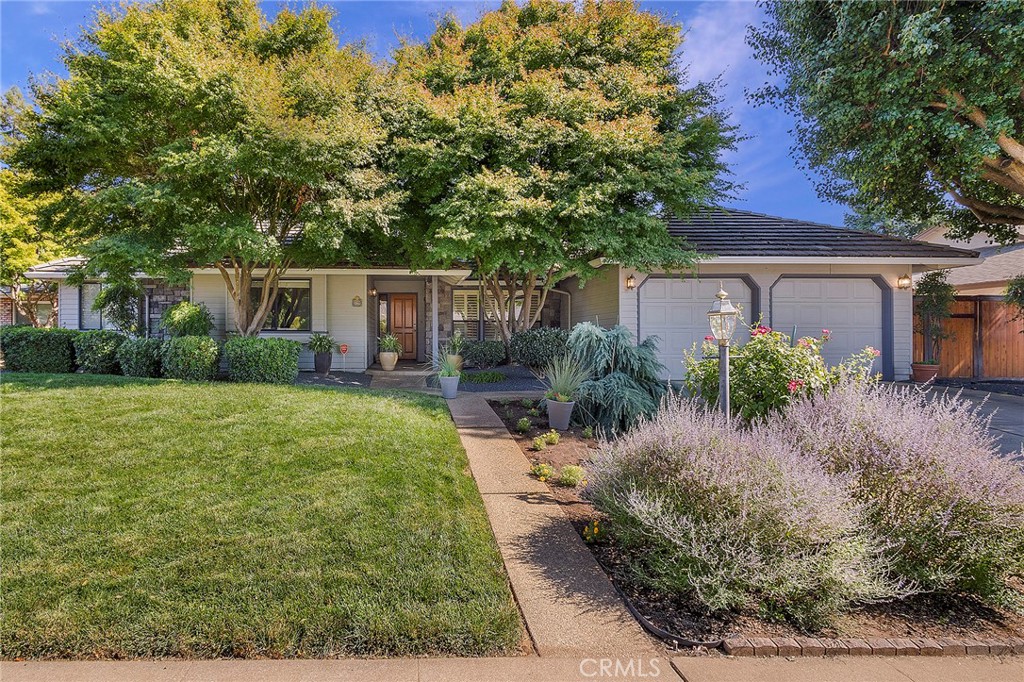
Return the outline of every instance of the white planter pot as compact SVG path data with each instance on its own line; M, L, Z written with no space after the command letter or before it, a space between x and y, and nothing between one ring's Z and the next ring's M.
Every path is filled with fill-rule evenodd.
M460 377L458 375L453 377L439 377L441 389L442 397L446 399L454 399L457 394Z
M561 402L549 399L546 402L548 415L549 427L556 430L561 431L568 430L571 417L575 402Z
M399 358L399 354L395 352L379 352L379 360L383 370L388 371L393 371L397 364Z

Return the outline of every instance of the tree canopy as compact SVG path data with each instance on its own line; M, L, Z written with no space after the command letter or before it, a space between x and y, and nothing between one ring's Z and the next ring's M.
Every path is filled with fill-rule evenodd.
M413 109L392 118L396 170L409 196L401 229L414 265L443 265L456 262L472 262L491 294L492 312L504 337L534 324L549 288L572 274L585 281L596 273L600 258L643 269L691 266L695 255L668 235L662 218L672 212L683 215L723 197L730 189L720 155L735 139L707 84L686 88L678 51L682 43L681 29L627 0L573 3L531 0L521 5L509 1L465 28L450 16L441 21L427 43L406 45L396 52L393 73L398 81L411 84L417 95ZM531 307L531 295L540 291L540 306Z
M3 160L19 171L32 172L32 189L59 195L47 218L53 228L73 233L84 246L89 272L124 282L139 270L155 276L184 276L185 266L213 264L220 270L233 300L237 332L247 335L258 333L274 301L280 275L297 264L305 267L342 260L358 261L381 247L400 196L378 163L387 136L374 109L381 86L378 72L362 49L339 46L331 28L329 10L311 5L296 13L285 8L269 23L253 1L164 0L98 11L93 24L62 55L69 77L33 83L29 105L15 115L13 128L5 135Z
M1016 227L1024 224L1024 3L1017 0L994 0L974 2L917 0L848 2L827 0L819 2L767 2L768 23L751 31L750 41L759 57L773 68L780 84L767 86L755 96L762 102L783 104L796 115L797 150L809 166L823 175L818 191L825 197L848 204L869 214L883 215L905 225L937 218L949 224L951 236L967 237L982 230L1005 242L1016 239Z

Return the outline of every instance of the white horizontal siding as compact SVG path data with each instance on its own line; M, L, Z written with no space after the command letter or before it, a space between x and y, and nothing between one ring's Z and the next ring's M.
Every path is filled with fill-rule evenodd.
M58 288L58 326L70 329L79 329L79 317L80 297L78 287L69 286L61 281Z
M571 294L571 325L582 322L589 322L608 328L620 323L619 276L619 266L603 266L600 273L581 286L576 278L570 278L560 288Z
M326 330L335 340L337 344L347 344L350 350L345 357L343 367L342 356L335 352L332 363L332 370L364 371L368 366L368 314L366 308L372 301L367 294L367 281L365 275L326 275ZM353 299L358 296L362 305L358 307L353 304Z

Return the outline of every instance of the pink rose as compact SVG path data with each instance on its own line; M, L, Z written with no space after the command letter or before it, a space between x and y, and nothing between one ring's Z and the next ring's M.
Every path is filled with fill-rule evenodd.
M872 347L867 347L867 351L874 357L878 357L881 355L881 351L876 349Z
M794 393L804 386L805 382L802 380L797 379L793 379L788 382L787 387L790 393Z
M704 337L705 342L706 341L714 341L715 339L715 337L711 335L708 335Z

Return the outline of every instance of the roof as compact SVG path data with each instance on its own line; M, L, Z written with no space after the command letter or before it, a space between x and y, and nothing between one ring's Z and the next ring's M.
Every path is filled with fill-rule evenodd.
M978 264L963 268L954 269L949 272L948 279L949 283L957 287L982 284L1005 284L1011 277L1024 272L1024 241L1006 246L993 246L979 249L979 253L984 257L984 261Z
M714 208L684 220L672 219L667 222L670 234L683 238L699 252L720 257L861 258L877 258L937 260L975 259L979 254L974 251L817 223L785 218L735 209Z

